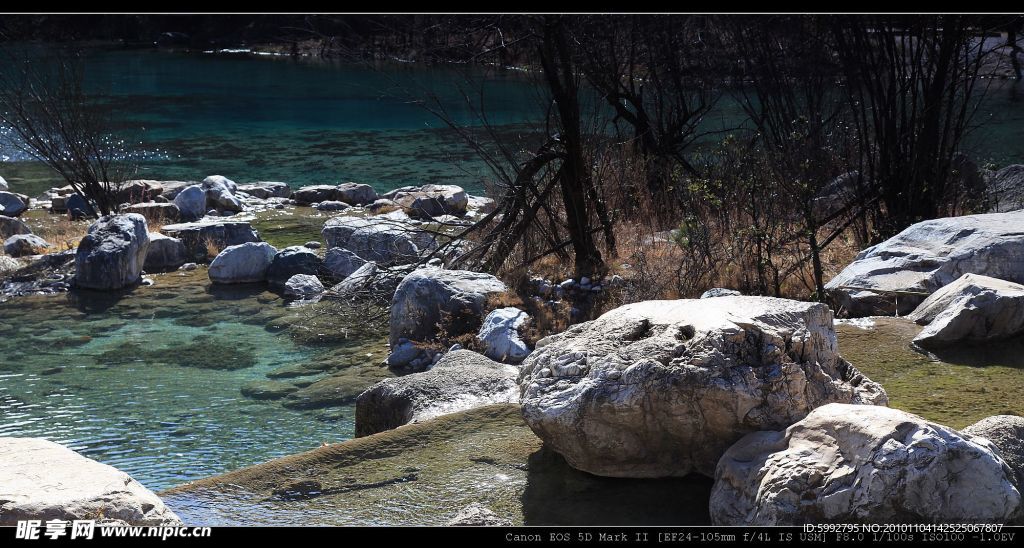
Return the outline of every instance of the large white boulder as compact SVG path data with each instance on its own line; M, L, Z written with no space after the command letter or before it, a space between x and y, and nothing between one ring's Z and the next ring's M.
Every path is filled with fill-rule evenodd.
M529 315L516 307L506 307L493 310L485 317L476 338L484 349L483 354L489 358L501 362L516 364L521 363L530 353L531 349L522 339L520 331L529 319Z
M903 411L884 407L832 404L815 409L802 420L783 431L751 433L727 450L718 465L710 503L712 521L717 525L797 525L805 523L884 523L903 522L1004 523L1015 520L1020 512L1021 496L1015 484L1014 473L989 440L962 434Z
M433 267L416 269L404 277L397 287L391 302L389 340L393 353L388 364L397 367L407 366L417 358L403 355L401 359L393 352L397 347L408 341L423 343L435 342L441 334L450 337L477 332L486 312L485 307L489 297L508 292L506 285L490 274L461 270L450 270Z
M209 266L208 274L212 282L221 284L266 282L267 270L277 252L276 248L265 242L250 242L227 247L219 253Z
M99 520L117 520L133 525L160 526L181 526L181 520L154 494L125 473L107 465L94 461L56 443L38 438L0 437L0 525L11 526L22 520Z
M835 300L841 312L853 317L876 315L909 314L930 294L968 272L1024 284L1024 210L1013 212L975 215L928 220L911 226L892 238L860 252L856 259L826 285L826 289Z
M134 285L140 281L150 242L146 219L138 214L130 213L119 215L110 215L102 217L92 224L78 246L75 256L75 284L79 287L102 290L114 290Z
M498 363L469 350L455 350L444 355L433 368L428 371L383 380L362 393L356 400L355 423L355 436L364 436L442 415L496 403L515 403L520 399L517 382L518 368Z
M684 476L694 471L710 477L719 458L732 443L751 431L781 429L805 417L813 408L829 403L887 404L884 389L861 374L839 355L831 310L823 304L764 297L729 296L707 299L638 302L609 311L597 319L572 326L566 332L543 338L522 365L522 402L525 421L547 445L563 455L572 467L601 476L634 477Z
M925 348L945 346L961 343L978 343L1017 336L1024 333L1024 285L975 274L966 274L955 281L939 289L918 306L908 318L927 326L914 338L914 343Z

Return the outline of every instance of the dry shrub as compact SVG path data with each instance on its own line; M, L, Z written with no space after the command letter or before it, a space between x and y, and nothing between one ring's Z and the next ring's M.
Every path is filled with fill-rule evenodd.
M223 247L215 238L207 237L203 239L203 244L205 248L208 260L214 258L218 255L223 251Z

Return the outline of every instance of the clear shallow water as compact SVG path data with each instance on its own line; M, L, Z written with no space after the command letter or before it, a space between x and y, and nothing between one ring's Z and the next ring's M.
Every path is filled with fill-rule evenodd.
M86 294L15 299L0 306L0 436L38 436L62 443L89 457L124 470L151 489L162 488L350 438L354 429L351 406L305 411L287 409L276 401L257 401L243 396L239 389L248 382L262 380L274 369L325 360L341 361L347 358L369 368L382 361L364 341L315 347L296 344L284 330L299 311L285 307L276 296L257 286L211 289L203 268L193 273L156 275L156 285L140 288L119 299ZM306 384L316 376L281 380Z

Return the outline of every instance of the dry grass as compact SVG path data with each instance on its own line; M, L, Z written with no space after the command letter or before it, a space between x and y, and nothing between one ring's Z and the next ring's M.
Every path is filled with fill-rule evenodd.
M86 234L91 222L90 220L72 221L65 215L45 214L44 218L39 216L30 219L26 219L26 223L32 228L33 232L48 242L51 246L38 252L43 253L55 253L75 249Z
M223 248L214 238L208 237L203 240L206 251L208 260L214 258L220 254Z

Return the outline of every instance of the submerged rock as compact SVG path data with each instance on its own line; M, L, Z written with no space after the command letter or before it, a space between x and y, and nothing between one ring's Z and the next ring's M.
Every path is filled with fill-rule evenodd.
M445 354L431 370L390 379L385 379L364 392L356 399L355 436L364 436L442 415L496 403L518 403L517 368L495 362L479 354L466 350L457 350Z
M882 387L863 376L839 355L831 312L826 305L765 297L721 297L712 299L639 302L615 309L594 320L573 326L566 331L541 340L522 366L521 388L524 417L533 430L574 467L598 475L625 477L682 476L694 471L711 477L718 459L730 445L748 432L783 428L803 418L813 408L832 402L884 404L888 401Z
M167 526L181 526L181 520L154 494L125 473L109 466L84 457L73 451L58 444L39 438L0 437L0 482L3 492L3 501L0 505L0 525L13 526L19 521L33 519L45 522L49 520L118 520L132 525Z
M1024 210L1007 213L999 213L935 219L914 224L892 238L860 252L852 263L826 284L826 289L844 313L852 317L875 315L906 315L915 309L927 296L966 273L978 274L1024 284Z
M1024 285L974 274L965 274L955 281L941 288L927 298L908 318L926 326L914 339L914 343L923 347L937 347L960 343L977 343L1013 337L1024 333Z
M90 226L86 235L79 244L75 257L75 284L79 287L101 290L113 290L131 286L141 282L141 274L146 258L150 242L146 219L139 214L128 214L103 216Z
M784 431L751 433L727 450L718 465L710 504L712 519L716 525L797 525L807 523L1004 523L1014 520L1020 513L1021 494L1015 486L1014 474L990 440L968 436L902 411L884 407L831 404L816 409Z
M238 283L252 283L265 282L267 278L266 273L271 262L277 253L277 249L265 242L250 242L227 247L211 262L208 272L210 279L215 283L227 284Z
M11 257L20 257L34 255L42 253L51 246L45 240L40 237L33 234L16 234L4 240L4 252Z
M144 266L145 271L149 273L173 271L177 269L186 263L189 258L186 247L179 239L166 236L160 233L149 232L150 244L147 251Z
M393 349L398 347L401 339L423 343L435 341L442 333L449 338L478 331L482 323L488 298L505 293L509 290L501 281L489 274L460 270L449 270L432 267L416 269L405 277L398 286L391 301L389 332L389 343ZM413 360L394 360L389 358L388 364L394 367L408 366Z
M478 527L483 526L508 527L512 526L512 521L499 516L489 509L478 503L474 503L460 510L446 525L451 526L474 526Z
M247 397L258 400L278 400L292 393L299 389L292 384L273 380L256 380L243 385L240 390L241 394Z
M516 307L507 307L493 310L486 316L476 338L484 347L484 355L496 361L515 364L521 363L532 351L522 339L520 331L529 319L529 315Z
M252 525L420 525L435 526L447 524L457 510L480 502L517 525L707 525L710 481L700 477L624 481L585 474L568 467L560 456L546 449L524 423L517 405L497 404L443 416L366 437L360 437L209 478L198 480L160 494L192 526L211 524Z

